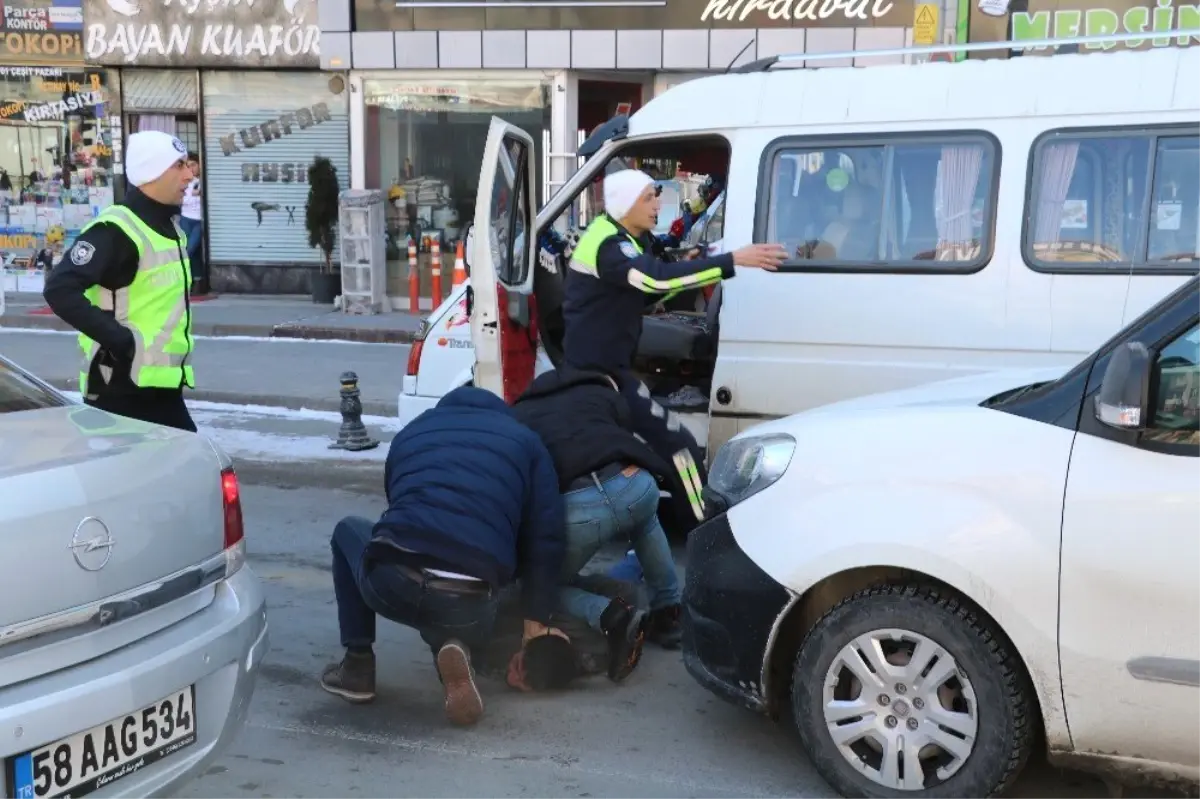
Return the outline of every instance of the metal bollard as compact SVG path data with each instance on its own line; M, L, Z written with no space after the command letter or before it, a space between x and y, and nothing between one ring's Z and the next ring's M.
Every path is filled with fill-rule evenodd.
M376 439L370 437L366 428L362 421L362 405L356 372L348 371L340 375L340 392L341 398L340 411L343 418L339 431L337 440L329 445L329 449L343 449L351 451L360 451L376 448L380 442Z

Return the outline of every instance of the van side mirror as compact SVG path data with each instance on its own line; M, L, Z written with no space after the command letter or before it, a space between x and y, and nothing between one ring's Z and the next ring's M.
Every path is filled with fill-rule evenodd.
M1124 430L1139 430L1145 426L1149 403L1149 391L1153 366L1153 360L1149 349L1141 342L1126 342L1113 351L1103 377L1100 389L1095 398L1095 416L1102 423L1112 428Z

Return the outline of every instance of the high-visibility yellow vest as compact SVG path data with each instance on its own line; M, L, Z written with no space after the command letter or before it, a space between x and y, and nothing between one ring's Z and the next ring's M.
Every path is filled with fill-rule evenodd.
M619 229L607 214L601 214L590 223L576 245L572 253L570 267L574 270L594 277L598 276L596 263L599 249L602 243L611 236L618 233ZM643 249L637 239L626 232L626 237L639 254L643 253Z
M116 224L137 247L139 254L138 270L132 285L114 292L97 285L84 292L87 299L100 309L112 312L117 322L131 331L136 346L130 376L135 386L150 388L194 387L194 370L187 360L193 349L188 293L191 285L190 263L186 253L186 237L175 221L178 242L158 234L127 207L113 204L80 231L85 232L98 223ZM88 397L88 374L101 345L81 333L78 338L83 357L79 380L81 395Z
M663 302L684 291L700 288L717 283L723 278L723 269L715 266L681 277L657 279L635 269L628 270L628 282L633 288L648 294L664 293ZM581 237L572 254L569 266L573 270L592 277L598 277L597 260L599 248L606 239L622 231L606 213L594 219ZM626 230L624 236L640 256L645 250L637 239Z

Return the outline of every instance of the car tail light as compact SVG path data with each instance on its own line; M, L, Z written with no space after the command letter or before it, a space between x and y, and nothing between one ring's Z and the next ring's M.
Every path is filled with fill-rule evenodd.
M412 377L417 376L419 369L420 361L423 349L424 339L414 339L410 345L410 352L408 358L406 375Z
M221 471L221 485L224 527L224 546L226 557L226 578L241 568L245 561L245 548L243 516L240 501L240 489L235 470L231 467Z

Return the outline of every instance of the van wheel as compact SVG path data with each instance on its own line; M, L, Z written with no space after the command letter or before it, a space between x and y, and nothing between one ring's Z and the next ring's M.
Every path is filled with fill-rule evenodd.
M865 589L839 603L818 621L803 640L794 665L792 697L793 711L801 740L818 771L843 797L989 797L1007 790L1023 768L1032 749L1034 712L1027 681L1014 655L997 630L954 597L929 586L887 584Z

